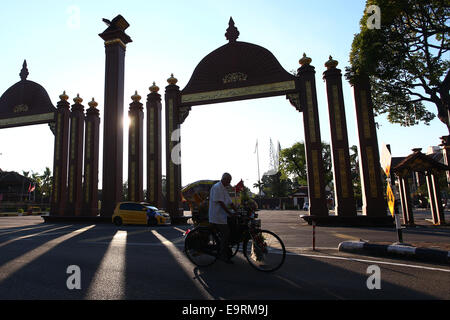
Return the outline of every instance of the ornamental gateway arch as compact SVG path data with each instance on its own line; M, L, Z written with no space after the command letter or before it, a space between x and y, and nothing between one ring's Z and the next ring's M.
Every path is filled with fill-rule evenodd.
M354 85L354 91L360 141L360 153L363 195L364 199L363 216L357 216L351 178L347 129L342 87L342 78L341 71L335 67L339 63L331 58L325 63L326 70L323 74L323 78L326 83L331 133L331 140L337 216L330 217L326 203L322 151L315 77L315 68L311 65L312 59L305 55L299 60L300 66L295 76L285 71L272 53L263 47L250 43L238 41L239 33L231 17L225 35L228 42L203 58L195 69L186 87L181 92L173 75L169 78L165 93L166 135L166 146L167 210L174 217L183 215L180 204L181 176L181 165L171 160L171 153L175 145L180 143L178 130L188 115L192 106L265 97L284 96L296 110L303 113L303 120L310 210L310 217L317 221L356 224L384 224L391 219L387 217L381 178L378 145L370 95L370 89L368 81L362 77Z
M178 80L172 75L168 80L164 97L165 110L166 200L164 204L162 193L162 104L158 86L152 85L146 101L147 141L146 149L147 163L143 163L143 135L144 107L137 92L133 95L128 112L130 119L128 150L129 201L143 201L143 167L147 168L147 202L158 207L164 207L174 222L181 221L183 214L181 202L181 163L171 161L171 154L175 146L180 144L179 130L193 106L274 96L285 96L291 106L303 114L303 127L304 133L310 208L307 220L345 222L349 224L367 224L392 223L392 218L387 216L381 176L378 145L368 78L362 76L353 83L359 142L360 174L363 197L363 216L357 216L350 172L349 148L342 85L341 71L337 68L338 62L331 58L326 62L323 76L326 86L330 126L336 208L337 215L330 217L326 203L323 163L315 75L315 68L311 65L312 59L303 54L297 74L293 75L284 70L273 54L263 47L250 43L238 41L239 33L231 17L225 35L227 43L210 53L199 62L185 88L181 90L176 84ZM54 179L50 215L44 219L48 221L111 219L116 202L122 201L123 139L123 129L121 123L124 111L124 71L126 46L133 40L124 32L130 24L119 14L112 20L102 19L109 26L99 36L105 41L105 69L103 163L102 203L100 211L96 205L98 184L99 124L97 105L95 101L88 102L90 107L85 114L81 98L77 95L70 111L67 94L62 94L53 117L44 120L55 123ZM0 110L17 108L16 102L6 103L0 98ZM5 116L0 124L4 127L8 122Z

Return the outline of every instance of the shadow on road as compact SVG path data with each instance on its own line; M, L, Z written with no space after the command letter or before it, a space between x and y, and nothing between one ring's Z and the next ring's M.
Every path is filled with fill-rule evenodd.
M207 268L197 268L188 260L183 251L183 229L171 227L117 227L109 225L58 225L61 229L56 230L53 224L41 229L32 229L26 226L16 234L0 236L0 244L14 236L31 237L6 244L1 248L0 265L0 287L0 299L125 299L180 300L217 300L221 299L246 300L377 299L449 299L448 293L431 290L429 281L440 281L439 275L422 279L419 272L392 267L381 266L381 290L368 290L367 285L369 262L326 259L289 251L283 267L274 273L259 273L248 264L241 252L234 258L235 264L229 265L219 261ZM66 268L72 264L81 268L81 289L69 290L66 284L69 275ZM38 230L47 232L33 236ZM413 288L424 288L420 292Z

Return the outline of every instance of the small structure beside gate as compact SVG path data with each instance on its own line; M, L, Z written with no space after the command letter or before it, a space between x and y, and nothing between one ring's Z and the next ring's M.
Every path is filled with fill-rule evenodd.
M392 168L392 172L394 173L398 180L401 207L402 207L403 220L406 225L414 225L414 220L410 195L409 185L407 179L414 171L422 174L425 176L428 189L428 194L432 216L433 224L437 225L441 225L445 224L444 209L442 205L442 200L441 193L438 181L438 174L443 174L444 171L450 170L449 166L435 160L431 157L422 153L420 148L413 149L413 153L406 157Z

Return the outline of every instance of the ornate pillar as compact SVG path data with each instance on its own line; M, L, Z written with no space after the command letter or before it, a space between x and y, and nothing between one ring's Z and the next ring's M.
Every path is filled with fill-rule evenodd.
M161 104L161 95L158 94L159 88L153 81L153 85L149 88L150 92L147 97L147 106L146 104L147 112L147 200L150 204L159 208L163 207L162 194L162 163L161 116L162 105Z
M143 192L143 120L144 116L143 109L143 104L139 102L142 97L136 93L131 97L133 101L130 105L130 108L128 113L130 121L129 126L129 139L128 162L128 200L138 202L144 201Z
M68 183L68 198L66 210L66 215L68 216L81 215L82 205L82 187L83 153L84 122L84 106L80 103L84 100L78 95L72 100L76 103L72 105L70 117L70 139L69 160Z
M103 19L109 27L104 32L98 35L105 41L105 52L106 56L105 69L105 91L104 106L103 159L102 203L101 208L101 216L112 216L116 203L122 200L123 168L123 134L124 94L124 78L125 56L126 44L132 41L130 37L123 31L130 26L125 19L119 15L111 21Z
M166 211L173 217L177 217L183 215L181 208L181 161L180 128L179 107L181 100L181 94L178 86L176 86L177 80L173 75L167 80L169 84L166 88L165 100L166 124Z
M85 127L85 147L84 170L83 197L83 215L88 216L98 216L98 174L99 152L99 127L100 125L99 110L96 108L98 104L92 97L92 101L87 104L91 107L86 110Z
M344 101L342 87L342 79L341 70L336 68L338 61L332 60L331 55L325 65L328 70L323 73L323 77L326 82L326 88L327 92L331 137L331 146L333 165L333 171L335 195L335 211L338 216L357 216L351 174L348 139Z
M414 225L414 220L412 207L410 195L410 189L408 181L408 176L403 176L405 177L398 177L399 184L400 198L401 202L403 219L405 224L410 225Z
M387 216L387 206L384 197L383 185L381 177L381 172L379 151L375 124L373 110L370 85L368 77L360 76L352 84L354 88L355 107L359 140L359 157L363 207L362 206L363 215L376 217Z
M433 224L438 225L445 224L444 212L441 204L442 202L439 184L438 181L437 173L433 172L427 172L425 173L428 189L428 193L430 204L433 222Z
M61 100L57 104L57 110L55 113L55 137L54 152L53 173L52 196L50 216L63 216L65 210L67 198L67 186L68 164L69 134L69 129L70 105L68 101L68 97L64 91L62 95L59 96Z
M320 130L315 78L315 68L310 65L312 59L307 57L305 53L300 61L301 66L298 70L298 74L296 87L300 90L300 103L303 107L303 117L305 136L305 150L307 166L307 173L309 200L309 214L317 216L328 216L328 210L326 200L324 174L324 170Z

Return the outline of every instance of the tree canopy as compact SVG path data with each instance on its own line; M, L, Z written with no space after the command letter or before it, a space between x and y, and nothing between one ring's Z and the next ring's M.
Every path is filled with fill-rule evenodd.
M450 12L450 0L409 0L405 1L383 0L367 0L366 8L372 5L379 6L381 21L379 30L369 23L374 20L371 12L365 13L360 21L360 33L356 34L353 41L350 56L350 67L346 68L346 77L352 83L357 75L368 75L372 89L372 96L375 114L387 114L388 121L405 126L412 126L421 122L427 124L437 116L447 127L450 134L449 116L450 96L449 98L450 78L449 71L450 63L448 54L450 41L448 24ZM427 109L424 103L435 106L434 112Z
M307 185L307 172L305 150L305 146L304 142L297 142L289 148L282 149L280 153L280 164L281 178L286 179L290 176L294 182L295 181L297 185ZM322 154L324 162L325 176L325 185L332 187L333 175L332 170L331 151L329 143L322 142Z

